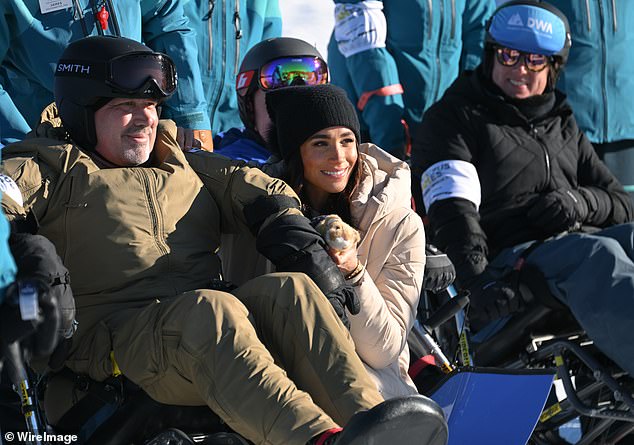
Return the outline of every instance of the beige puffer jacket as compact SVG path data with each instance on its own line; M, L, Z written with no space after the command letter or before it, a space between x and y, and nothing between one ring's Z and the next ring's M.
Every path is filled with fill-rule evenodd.
M373 144L360 144L360 158L363 165L363 179L353 200L351 210L355 227L360 229L362 238L358 250L360 260L367 268L362 284L356 288L361 300L361 314L351 317L351 332L357 351L384 397L388 398L416 393L415 386L407 373L409 366L409 350L407 344L407 337L413 325L422 285L425 262L425 235L422 220L411 209L410 171L407 164L391 156ZM223 263L229 279L239 284L258 275L275 269L263 256L255 254L255 242L243 236L223 245Z
M407 164L393 157L373 144L361 144L360 156L363 161L363 178L352 202L351 211L354 224L361 231L361 241L358 247L358 254L367 271L360 286L356 288L361 301L361 313L350 317L351 333L358 353L375 379L383 396L388 398L416 393L416 389L407 372L409 367L409 350L407 346L407 337L413 325L422 285L425 262L425 235L422 220L411 208L410 170Z

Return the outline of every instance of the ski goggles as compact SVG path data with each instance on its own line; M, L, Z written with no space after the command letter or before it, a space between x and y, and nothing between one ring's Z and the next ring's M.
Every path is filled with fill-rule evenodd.
M540 72L546 68L551 62L551 58L545 55L531 53L527 53L504 47L496 47L495 52L497 61L502 65L508 67L512 67L518 64L521 58L524 64L529 71L536 72Z
M135 97L165 98L173 94L177 86L177 75L174 63L167 55L159 53L143 52L135 52L116 57L106 63L68 60L59 60L55 75L58 76L83 78L89 80L104 81L106 85L112 89L111 93Z
M293 85L311 85L324 84L328 82L328 70L326 62L319 57L309 56L301 57L284 57L276 59L265 64L259 69L259 75L257 79L258 85L261 90L266 91ZM236 89L239 91L246 91L252 82L255 71L247 71L239 74L236 83Z
M157 87L161 96L168 97L175 92L177 85L177 75L174 63L167 55L159 53L147 53L141 52L127 54L110 60L106 83L126 94L154 94Z

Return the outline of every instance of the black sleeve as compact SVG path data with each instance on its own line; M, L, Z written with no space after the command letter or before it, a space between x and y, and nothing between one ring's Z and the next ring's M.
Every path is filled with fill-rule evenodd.
M70 276L61 259L57 254L55 246L46 238L40 235L35 235L27 233L12 233L9 241L11 250L18 268L17 280L36 280L42 284L55 299L61 315L60 336L68 338L74 333L75 302L70 285Z
M327 253L327 247L323 238L313 227L308 219L300 214L294 213L284 213L285 209L291 208L298 209L298 205L285 196L275 195L271 195L258 198L244 208L245 217L250 228L256 236L256 249L274 264L278 271L295 272L303 272L309 276L327 296L337 289L346 286L345 279L334 262Z
M580 190L588 202L589 208L589 214L586 223L594 226L603 227L624 223L632 220L634 216L634 211L631 198L615 176L599 158L595 151L593 146L582 131L577 129L579 136L579 153L578 178Z
M464 96L465 83L458 84L460 77L442 99L430 108L425 114L422 122L418 128L412 149L412 175L418 179L432 166L440 161L457 160L473 163L478 156L480 130L471 117L472 104ZM487 264L487 238L481 226L479 213L474 203L460 198L448 198L433 202L426 211L429 225L429 239L450 257L456 269L456 279L458 284L463 283L482 272Z
M447 254L454 264L458 283L463 284L482 272L488 263L487 257L488 251L486 235L480 225L478 212L474 204L464 199L455 198L442 200L434 203L429 210L428 216L430 229L433 235L434 243Z

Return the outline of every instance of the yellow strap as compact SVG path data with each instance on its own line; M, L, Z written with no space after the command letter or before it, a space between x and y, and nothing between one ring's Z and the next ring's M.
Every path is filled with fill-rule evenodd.
M115 359L114 355L114 351L110 351L110 358L113 366L112 375L115 377L117 377L121 375L122 373Z

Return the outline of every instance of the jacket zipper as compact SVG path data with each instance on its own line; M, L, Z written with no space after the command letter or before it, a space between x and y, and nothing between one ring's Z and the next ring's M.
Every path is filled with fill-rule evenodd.
M451 40L453 40L455 36L455 29L456 9L456 3L455 5L456 0L451 0L451 32L450 37L451 35Z
M64 211L64 220L65 236L64 251L58 252L64 264L68 265L69 261L68 255L70 248L69 244L72 237L72 232L69 226L69 209L78 207L72 202L73 194L73 188L74 176L70 175L69 182L69 192L67 200ZM47 184L44 185L47 187Z
M616 34L617 31L617 27L618 29L617 23L616 4L615 0L612 0L612 4L613 22L613 29Z
M212 16L213 18L213 12L215 5L215 0L209 0L209 9L207 13L203 16L203 20L207 22L208 34L209 38L208 53L208 70L212 70L213 54L213 21Z
M74 4L74 16L73 18L75 21L79 19L84 37L88 37L89 33L88 32L86 23L82 8L78 0L73 0Z
M141 169L134 169L139 173L146 192L146 196L150 215L153 236L155 240L155 243L161 254L167 256L169 252L164 243L162 232L162 224L159 212L158 213L155 196L156 194L150 179L145 171Z
M105 35L104 31L101 27L97 20L98 7L94 0L89 0L89 2L92 12L93 26L97 31L97 35L101 36Z
M550 159L547 148L544 145L538 136L538 130L533 124L529 124L530 132L534 138L538 143L543 152L546 168L547 180L547 184L552 186L551 181L551 172Z
M117 37L121 37L121 34L117 16L112 0L105 0L108 9L110 13L109 16L109 20L111 21L114 33Z
M599 19L601 40L601 65L602 69L601 73L602 79L602 96L604 105L608 103L607 98L606 83L607 85L607 75L606 68L607 64L606 45L606 25L604 22L606 15L602 1L599 1ZM604 135L608 134L608 107L603 107L604 125L603 132L604 130Z
M222 1L221 19L222 27L222 35L226 37L222 41L222 63L220 71L220 84L215 97L213 101L213 105L211 109L212 116L215 115L221 96L222 91L224 87L225 80L226 60L227 53L226 47L227 37L226 39L227 31L226 8L226 1Z
M428 6L429 23L428 30L428 40L431 40L432 36L433 15L433 0L427 0Z
M238 68L240 56L240 40L243 35L241 27L240 8L240 0L236 0L235 5L234 21L235 35L235 48L234 71L234 76L236 76L238 72Z
M586 11L587 23L587 29L589 33L592 29L591 17L589 0L585 0Z
M438 96L441 82L441 78L442 74L441 69L441 61L440 52L442 44L443 26L444 22L443 18L444 12L444 0L439 0L439 20L438 39L436 49L436 78L435 80L433 100L434 102L438 100Z

